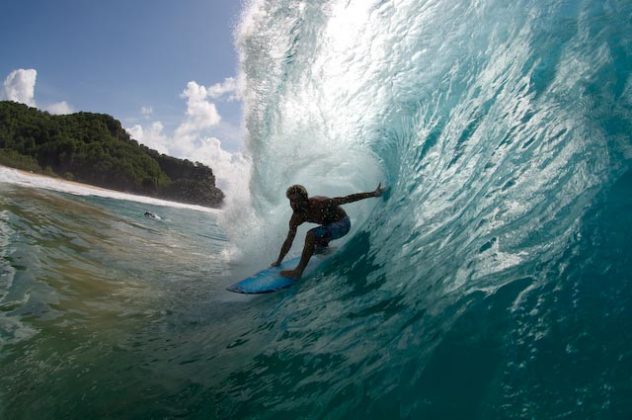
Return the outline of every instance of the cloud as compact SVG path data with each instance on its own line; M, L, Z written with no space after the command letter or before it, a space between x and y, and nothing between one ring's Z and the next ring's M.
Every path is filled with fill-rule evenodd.
M151 148L156 150L160 153L169 154L169 147L172 142L163 132L164 126L160 121L154 121L146 130L140 125L138 124L126 129L131 137Z
M216 183L219 188L227 192L234 192L238 188L243 188L243 184L249 181L250 163L244 155L240 153L231 153L223 149L221 141L214 137L201 139L199 148L195 152L196 160L206 164L212 168L216 177Z
M8 100L17 102L36 107L35 94L35 90L37 75L36 69L16 69L7 76L3 84L3 88L0 97ZM43 106L43 110L47 111L52 114L69 114L75 111L66 101L62 101Z
M61 101L63 102L54 103L44 107L45 110L52 114L60 115L65 114L70 114L74 112L73 108L65 101Z
M210 87L203 86L193 81L188 82L180 97L186 100L187 107L183 119L175 129L172 135L165 133L163 124L159 121L153 121L149 127L138 124L126 129L131 137L151 148L163 153L180 158L185 158L195 162L200 162L212 168L216 177L217 186L223 190L227 195L242 194L248 187L250 164L249 160L239 152L233 153L226 151L222 146L221 140L211 135L211 132L219 130L228 133L228 129L223 127L222 119L214 103L208 100L234 91L234 79L228 77L224 83L214 85Z
M236 93L237 91L237 83L235 79L231 77L227 77L223 83L218 83L213 85L208 88L208 94L210 98L216 99L221 97L227 94L231 94L228 99L233 100L237 99Z
M4 97L8 100L22 103L34 107L35 103L34 95L37 72L35 69L18 69L13 71L8 75L3 84L4 92Z
M181 136L207 129L220 123L221 117L218 112L215 105L207 100L208 94L208 90L203 86L199 85L194 81L189 81L186 88L180 96L187 99L187 109L186 113L187 117L185 121L181 124L177 131Z
M150 106L145 106L141 107L141 114L145 117L147 118L153 114L153 108Z
M125 128L125 129L132 138L147 145L145 142L144 137L144 130L142 126L138 124L134 125L135 126Z

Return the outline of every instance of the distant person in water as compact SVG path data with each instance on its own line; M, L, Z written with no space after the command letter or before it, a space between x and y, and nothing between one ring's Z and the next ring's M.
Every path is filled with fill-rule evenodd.
M379 183L375 191L370 192L358 193L342 197L331 198L320 196L309 197L305 188L300 185L293 185L287 189L286 195L290 202L293 212L289 222L289 231L287 237L282 246L278 259L271 266L279 266L290 249L297 231L297 227L305 222L316 223L321 225L308 231L306 237L304 247L300 261L295 269L281 271L281 275L295 279L300 278L308 262L315 250L322 250L326 248L331 240L341 238L350 231L350 219L340 205L349 203L373 197L380 197L384 190Z

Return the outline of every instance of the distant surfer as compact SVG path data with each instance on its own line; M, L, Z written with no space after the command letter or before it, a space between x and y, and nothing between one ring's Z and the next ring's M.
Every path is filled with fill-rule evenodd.
M295 269L281 271L281 275L289 278L296 279L300 278L314 251L326 248L331 240L341 238L349 232L351 224L348 216L340 206L344 204L350 203L368 198L381 196L384 190L379 183L377 187L373 192L357 193L342 197L331 198L322 196L309 197L305 188L300 185L292 185L286 190L286 195L290 202L293 212L289 222L289 232L282 246L278 259L271 266L279 266L292 245L298 226L305 222L321 225L307 232L304 246L300 261Z
M160 217L152 212L146 211L144 214L145 217L148 218L154 219L156 220L160 220Z

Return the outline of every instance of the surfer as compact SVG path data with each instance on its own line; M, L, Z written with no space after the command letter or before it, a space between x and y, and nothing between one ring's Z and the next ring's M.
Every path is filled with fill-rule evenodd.
M145 217L148 218L159 220L160 220L160 217L152 212L146 211L144 214Z
M296 279L300 278L313 253L326 248L331 240L340 238L349 232L351 224L348 216L340 205L350 203L368 198L381 196L384 191L380 183L374 191L352 194L347 196L331 198L322 196L309 197L305 188L300 185L292 185L287 189L286 194L293 212L289 222L289 232L282 246L278 259L271 266L279 266L292 245L298 226L305 222L321 225L307 232L304 246L300 261L295 269L281 271L281 275L289 278Z

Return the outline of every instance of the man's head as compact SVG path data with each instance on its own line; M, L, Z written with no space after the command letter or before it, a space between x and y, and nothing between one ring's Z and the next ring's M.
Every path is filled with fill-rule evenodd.
M286 194L287 198L290 200L290 204L293 210L296 211L300 209L305 208L308 203L308 195L306 189L301 185L292 185L287 189Z

